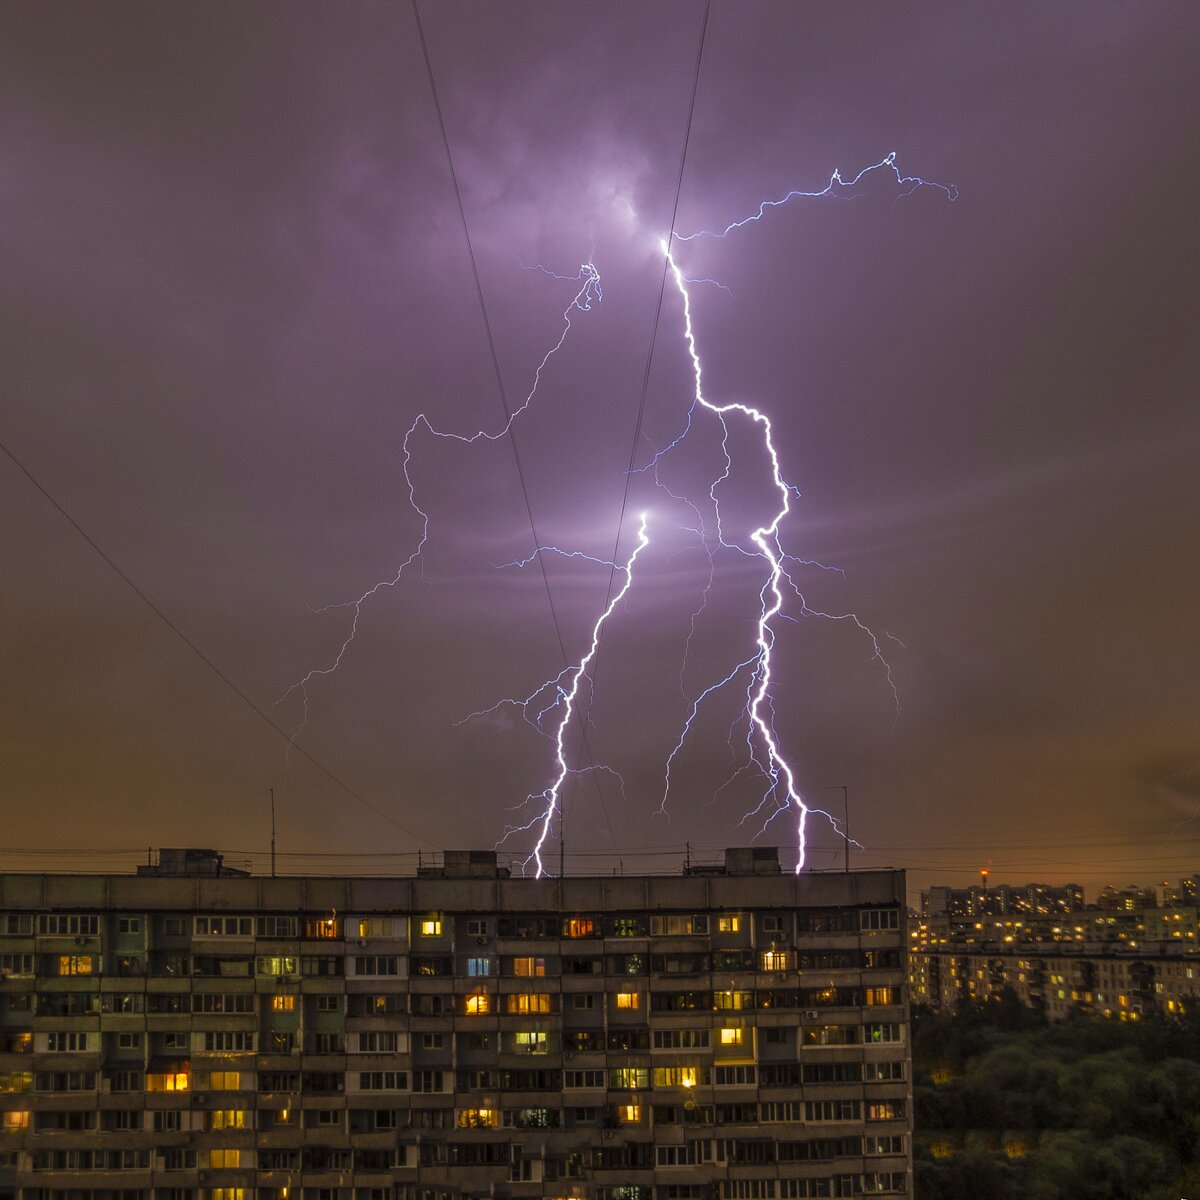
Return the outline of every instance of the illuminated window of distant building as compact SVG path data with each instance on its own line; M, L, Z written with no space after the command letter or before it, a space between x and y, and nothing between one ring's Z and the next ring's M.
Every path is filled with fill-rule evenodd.
M655 1087L675 1087L692 1088L702 1081L707 1082L707 1069L702 1073L702 1069L694 1065L683 1066L657 1067L653 1069L653 1082Z
M642 1119L642 1106L637 1104L626 1104L617 1106L616 1113L618 1121L625 1123L640 1123Z
M307 918L306 923L305 936L310 939L320 940L337 939L340 935L340 922L332 912L329 916L314 918Z
M533 1054L546 1054L548 1049L548 1034L543 1031L516 1031L513 1035L513 1046L515 1052Z
M299 961L297 957L289 956L271 956L267 957L258 957L256 966L257 974L277 977L297 974L299 969Z
M419 931L421 936L428 937L441 937L443 928L443 922L440 914L431 914L420 919L419 924Z
M150 1092L173 1092L190 1090L190 1076L187 1071L149 1072L145 1078L145 1091Z
M620 1009L637 1010L640 1006L640 993L636 992L620 992L615 994L616 1007Z
M609 1087L616 1089L643 1089L649 1086L650 1072L648 1068L630 1067L611 1069L609 1075Z
M211 1130L244 1129L249 1125L247 1110L234 1109L236 1110L215 1110L207 1113L207 1127Z
M725 1027L720 1029L719 1034L720 1043L725 1046L743 1046L745 1039L745 1029L736 1027Z
M721 991L713 993L713 1006L715 1010L736 1011L753 1007L753 993L746 991L734 991Z
M467 1015L484 1015L492 1012L491 997L488 993L476 992L467 996L465 1010Z
M94 973L94 956L88 955L63 955L58 957L57 964L57 975L62 976L90 975Z
M513 960L513 975L520 977L540 977L545 975L546 964L544 958L538 957L520 957Z
M2 1114L4 1131L13 1132L28 1129L30 1124L30 1111L7 1111Z
M870 1005L892 1005L899 1002L896 988L888 986L881 987L870 987L865 990L865 1004Z
M467 961L467 973L469 977L483 977L491 975L491 959L487 957L470 957Z
M574 917L563 920L563 936L570 938L579 938L595 936L596 924L594 919L590 917Z
M794 963L794 957L792 952L783 950L768 950L761 954L760 969L765 972L784 971L791 969Z
M247 1194L247 1189L243 1187L218 1187L210 1190L208 1194L212 1200L246 1200ZM281 1191L281 1195L286 1196L288 1190L285 1186Z
M240 1072L211 1072L209 1078L208 1088L215 1091L230 1090L240 1090Z
M535 1013L542 1014L551 1012L551 997L549 993L516 993L507 996L507 1011L511 1014L524 1014Z
M741 926L741 916L738 914L730 914L717 917L718 933L736 933L740 932Z
M461 1129L472 1129L481 1128L494 1129L499 1127L499 1114L497 1110L485 1108L458 1109L456 1117L456 1126Z
M279 1012L290 1012L295 1010L295 995L273 995L271 1005L272 1011Z

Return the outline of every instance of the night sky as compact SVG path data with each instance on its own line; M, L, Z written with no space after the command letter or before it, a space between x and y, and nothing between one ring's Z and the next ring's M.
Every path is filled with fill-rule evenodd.
M1198 160L1195 150L1200 13L1194 4L715 3L711 11L675 230L721 227L792 189L819 190L839 167L846 176L894 151L903 171L958 186L959 200L924 188L905 198L879 174L852 199L796 200L724 239L677 244L689 276L708 395L770 413L786 475L804 493L783 529L783 547L845 574L799 567L811 606L855 613L883 637L898 693L849 621L779 621L775 656L777 731L810 801L839 809L847 786L860 864L909 866L911 884L966 883L989 858L996 881L1177 878L1200 867ZM7 447L196 646L289 732L303 717L296 697L274 704L307 670L328 666L348 628L350 600L385 578L414 550L421 523L409 505L401 458L405 431L421 411L441 428L466 433L503 425L503 414L425 67L408 4L10 4L0 30L0 358ZM433 847L490 846L553 776L552 748L511 710L455 724L506 695L524 695L564 666L538 569L495 570L542 542L612 556L663 268L703 9L693 3L425 3L422 13L508 402L515 406L559 333L575 285L522 267L572 274L591 257L602 274L604 301L585 312L515 425L529 512L507 440L467 446L414 435L412 477L431 526L423 563L367 603L339 672L313 686L301 746L402 829L343 791L275 733L141 602L7 458L0 458L3 866L132 864L139 846L211 845L264 866L275 787L281 851L383 856ZM654 538L599 653L589 744L623 778L588 776L567 791L568 869L677 869L688 841L696 855L749 842L761 822L738 825L762 793L746 774L715 795L744 759L735 699L705 708L657 816L663 767L689 705L680 691L691 614L699 604L708 564L685 517L643 474L632 477L619 554L628 555L646 508ZM694 695L751 650L761 565L726 551L698 626L682 687ZM691 396L679 297L667 286L647 391L638 466L682 430ZM608 572L577 558L545 564L567 655L577 659L610 585ZM728 514L745 529L763 517L765 461L750 437L734 437ZM662 481L697 498L720 465L713 421L663 462ZM412 867L408 858L283 858L286 869ZM814 820L810 864L840 865L839 838ZM790 846L785 816L762 839Z

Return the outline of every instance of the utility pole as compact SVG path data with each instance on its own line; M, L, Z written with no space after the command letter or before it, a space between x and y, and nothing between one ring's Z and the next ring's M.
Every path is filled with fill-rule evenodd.
M276 833L275 810L275 790L273 786L270 790L271 816L271 877L276 878Z
M844 811L842 832L844 843L844 872L849 873L850 867L849 863L850 845L848 809L848 785L833 785L825 789L829 791L841 791L843 795L843 805Z

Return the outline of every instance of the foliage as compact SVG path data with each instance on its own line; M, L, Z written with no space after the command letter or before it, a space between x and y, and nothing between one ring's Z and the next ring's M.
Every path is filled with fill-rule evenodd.
M913 1041L917 1195L924 1200L1066 1200L1154 1200L1200 1193L1200 1019L1116 1021L1086 1015L1052 1026L1008 994L993 1002L967 1004L951 1017L915 1010Z

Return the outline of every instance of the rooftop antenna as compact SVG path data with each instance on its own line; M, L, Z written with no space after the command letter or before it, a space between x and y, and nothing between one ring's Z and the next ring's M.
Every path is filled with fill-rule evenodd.
M842 830L844 845L844 864L843 869L845 873L849 873L850 842L848 808L848 785L833 785L825 789L831 791L841 791L843 795L843 804L844 812Z

